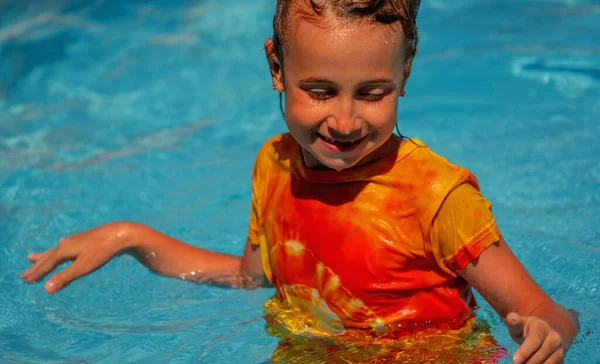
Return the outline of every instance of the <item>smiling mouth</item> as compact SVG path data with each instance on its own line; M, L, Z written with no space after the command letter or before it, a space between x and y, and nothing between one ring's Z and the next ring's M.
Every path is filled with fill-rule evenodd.
M333 151L338 152L344 152L351 151L355 149L366 139L368 135L366 135L360 138L351 140L338 140L324 136L319 133L317 133L318 138L322 141L327 148Z

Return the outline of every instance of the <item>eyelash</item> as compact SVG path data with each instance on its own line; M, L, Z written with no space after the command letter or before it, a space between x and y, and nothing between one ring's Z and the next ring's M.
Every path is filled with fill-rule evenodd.
M363 100L374 103L382 101L385 95L385 93L377 94L373 94L367 93L363 95Z
M320 102L323 102L327 100L329 95L327 91L308 91L309 96L314 99Z
M332 93L327 91L307 91L308 95L316 102L320 104L321 103L326 103L327 99L331 98ZM371 103L377 103L382 101L386 94L385 93L377 94L365 93L360 95L362 100Z

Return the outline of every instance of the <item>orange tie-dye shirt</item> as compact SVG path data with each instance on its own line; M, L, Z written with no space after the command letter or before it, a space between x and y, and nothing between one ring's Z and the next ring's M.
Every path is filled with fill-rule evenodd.
M278 291L279 299L301 309L316 318L314 332L340 333L346 328L368 328L387 331L391 326L400 331L413 331L425 328L460 328L471 316L475 303L469 285L455 273L501 237L489 204L480 193L475 177L467 170L452 164L416 139L404 140L397 151L376 162L343 171L309 169L304 165L301 148L289 133L271 138L259 151L253 174L253 189L249 241L260 246L265 274Z

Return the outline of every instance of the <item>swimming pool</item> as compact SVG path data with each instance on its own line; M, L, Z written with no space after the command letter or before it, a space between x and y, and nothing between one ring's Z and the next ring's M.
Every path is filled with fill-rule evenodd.
M41 284L25 285L17 275L27 267L26 252L44 250L56 244L59 237L114 220L140 221L192 244L229 253L241 254L247 228L252 162L259 147L269 136L285 130L262 51L262 41L270 35L274 0L234 0L150 2L138 1L0 1L0 232L3 244L0 250L0 362L95 362L106 363L268 362L279 341L266 333L262 316L263 303L275 290L240 291L214 288L152 275L128 256L119 258L55 296L45 295ZM404 135L418 137L448 159L471 169L479 178L483 191L492 202L505 238L545 290L562 303L581 312L582 332L567 358L574 363L600 363L600 264L600 45L597 40L600 6L596 1L540 1L424 0L420 14L421 42L405 98L400 103L399 126ZM492 326L499 342L513 352L516 346L482 299L480 313Z

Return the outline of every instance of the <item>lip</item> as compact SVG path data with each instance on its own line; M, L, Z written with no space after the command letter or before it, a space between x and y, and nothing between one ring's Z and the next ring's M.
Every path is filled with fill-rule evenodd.
M368 135L366 135L358 139L344 140L335 139L321 135L320 133L316 133L318 138L324 146L326 148L334 152L350 152L356 149L361 145L364 140L366 140Z

